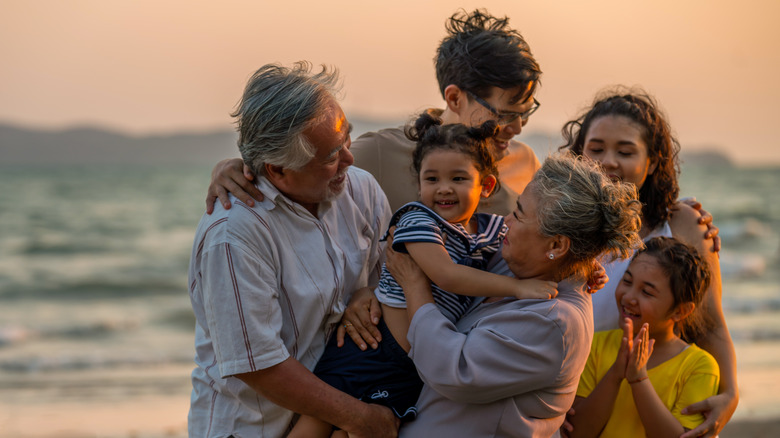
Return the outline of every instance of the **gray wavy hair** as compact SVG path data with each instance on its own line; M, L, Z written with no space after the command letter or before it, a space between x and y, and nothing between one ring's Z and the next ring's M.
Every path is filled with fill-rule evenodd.
M323 66L320 72L312 73L311 63L301 61L288 68L275 64L267 64L256 71L249 80L237 108L230 116L235 117L239 135L238 146L244 162L257 174L264 174L264 164L270 164L293 170L299 170L315 156L315 150L303 134L306 129L317 122L322 115L322 109L340 88L338 70Z
M616 258L628 258L634 250L643 246L638 233L641 227L641 204L637 199L637 194L634 184L613 183L596 163L568 153L560 153L548 157L532 180L532 189L538 200L537 216L540 232L547 237L559 235L568 237L571 243L569 252L564 260L564 267L559 274L560 278L575 277L585 279L590 275L593 260L603 254Z

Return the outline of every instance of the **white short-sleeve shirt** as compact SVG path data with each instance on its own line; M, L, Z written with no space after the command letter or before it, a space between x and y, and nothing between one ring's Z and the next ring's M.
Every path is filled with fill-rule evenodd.
M196 367L192 374L193 387L189 420L190 436L279 437L287 428L294 413L265 399L233 375L265 369L292 357L310 369L314 367L351 294L360 287L376 287L382 260L381 233L387 226L391 213L386 198L376 182L367 172L350 166L346 188L332 202L321 203L317 219L300 205L289 200L264 178L258 178L257 186L266 198L251 208L233 198L231 210L224 210L218 202L212 215L203 215L196 233L189 269L189 290L196 321Z

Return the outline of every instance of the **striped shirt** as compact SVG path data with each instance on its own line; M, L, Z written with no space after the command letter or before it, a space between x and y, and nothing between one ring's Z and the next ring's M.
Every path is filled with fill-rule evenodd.
M301 206L289 200L264 178L258 178L257 186L266 198L251 208L232 197L233 208L226 211L217 203L213 214L203 216L196 233L189 269L190 296L196 319L196 367L192 374L193 387L189 420L190 436L207 437L241 436L268 437L282 436L293 416L292 412L268 401L233 375L269 368L293 357L309 369L313 369L352 292L362 287L374 287L378 281L382 258L379 238L388 225L390 210L384 194L369 173L350 166L344 191L332 201L321 203L317 219Z
M482 270L487 270L487 262L498 250L506 231L502 215L476 213L477 230L476 234L469 234L462 225L449 223L429 208L417 201L405 205L395 212L390 222L390 226L396 225L393 237L393 250L406 253L405 243L422 242L443 245L453 262ZM475 297L457 295L443 290L436 285L432 284L434 300L442 312L450 321L455 322L468 310ZM375 293L379 301L391 307L406 308L406 303L402 288L397 283L384 265L379 283ZM443 234L447 236L446 242L442 238Z

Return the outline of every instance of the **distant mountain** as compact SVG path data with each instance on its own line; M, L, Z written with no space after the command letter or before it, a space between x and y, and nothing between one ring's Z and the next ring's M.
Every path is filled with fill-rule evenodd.
M186 132L164 135L135 136L100 128L89 128L85 127L55 130L31 129L0 123L0 165L27 164L57 165L98 164L212 164L222 159L239 155L236 143L238 134L229 130L198 133ZM392 126L398 126L402 122L382 122L353 119L353 138L367 131Z
M0 124L0 163L5 164L116 164L180 164L213 163L225 157L237 156L236 133L229 131L219 131L204 133L188 133L146 136L133 136L97 128L76 128L61 130L35 130Z
M700 146L687 150L681 151L681 161L683 165L688 166L730 167L734 167L735 164L732 158L726 154L718 150L713 146Z
M198 133L186 132L164 135L135 136L99 128L75 128L60 130L37 130L0 123L0 165L19 164L65 165L94 164L212 164L222 159L240 155L236 145L237 133L229 130ZM699 147L682 153L682 161L687 165L714 165L733 166L732 160L714 147ZM558 133L529 132L519 138L530 146L541 160L556 150L563 141ZM352 118L354 139L365 132L403 125L403 121L375 121Z

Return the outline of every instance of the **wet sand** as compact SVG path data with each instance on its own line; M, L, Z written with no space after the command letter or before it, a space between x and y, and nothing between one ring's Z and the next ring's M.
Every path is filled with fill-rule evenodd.
M780 436L780 419L755 420L735 421L728 423L719 436L722 438L774 438Z
M0 380L0 438L183 438L187 436L187 420L190 386L190 365L176 365L141 371L129 369L97 373L93 370L63 375L44 373L37 375L2 376ZM739 406L732 420L720 434L720 438L780 437L780 372L776 360L779 353L769 344L747 348L738 345L739 373L741 397Z
M99 405L93 404L64 404L54 402L40 405L34 409L30 406L1 406L0 423L0 436L11 438L181 438L187 437L186 418L188 407L188 397L174 396L136 399L132 401ZM780 436L780 418L752 419L735 420L729 423L720 434L720 438L772 438Z

